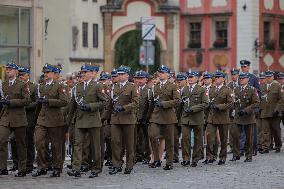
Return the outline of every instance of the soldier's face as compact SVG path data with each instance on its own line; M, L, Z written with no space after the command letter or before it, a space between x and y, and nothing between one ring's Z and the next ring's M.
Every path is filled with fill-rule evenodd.
M82 74L82 79L85 81L87 81L93 78L93 75L91 71L84 71L80 74Z
M186 86L187 82L187 80L179 80L177 81L179 86L179 87L183 87Z
M6 76L7 74L8 78L12 78L16 77L17 73L17 70L12 68L6 68Z
M127 73L121 73L123 74L118 74L119 80L120 82L124 82L128 80L129 76Z
M220 77L216 77L215 80L215 84L218 85L222 85L224 83L225 79L226 78Z
M118 76L114 77L112 77L112 81L113 83L117 83L119 80Z
M284 78L282 79L277 80L280 82L278 83L284 84Z
M248 83L249 79L250 78L240 78L239 82L240 80L240 85L246 85Z
M274 81L274 76L270 76L272 77L266 77L267 84L268 83L272 83L273 79Z
M54 80L59 80L60 78L60 74L59 73L55 73L54 76Z
M239 76L236 74L234 75L232 75L232 79L233 81L237 81Z
M208 85L212 84L212 79L210 78L206 78L208 79L203 79L203 81L204 85Z
M196 76L192 77L188 77L188 83L191 84L197 83L198 79L198 77L194 77Z
M136 84L139 86L143 86L147 83L147 79L145 78L136 78Z
M54 72L51 72L49 71L44 73L44 77L45 81L46 81L50 80L54 78Z
M260 84L265 84L266 82L266 78L258 80L260 81Z
M248 66L241 66L242 73L243 72L248 73L250 69L250 67Z
M21 73L19 75L19 79L22 81L27 81L29 78L29 74Z
M167 80L169 75L168 73L160 72L158 72L159 79L162 80Z

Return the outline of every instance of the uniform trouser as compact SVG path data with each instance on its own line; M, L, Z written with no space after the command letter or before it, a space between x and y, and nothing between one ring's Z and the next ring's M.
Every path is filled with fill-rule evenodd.
M89 133L86 133L84 136L83 144L82 149L82 160L81 164L86 167L91 166L91 160L92 162L91 155L91 138L89 137ZM75 130L75 138L76 136L76 128ZM75 140L76 142L76 137ZM74 144L75 145L75 141ZM75 148L75 146L73 147Z
M262 121L263 139L262 149L267 150L269 150L271 142L271 133L273 137L274 139L276 149L277 148L281 148L282 146L281 135L281 131L280 124L281 118L279 117L275 117L273 118L263 118Z
M263 138L262 120L263 119L259 118L256 120L257 132L257 144L258 148L262 149L260 148L262 148Z
M190 161L191 159L191 144L190 146L191 140L191 133L193 129L194 135L194 142L192 158L192 162L193 162L197 163L200 159L203 148L203 140L202 133L203 125L182 125L181 129L182 135L182 143L181 141L182 147L182 156L184 161Z
M216 135L217 129L219 130L221 146L221 149L219 155L219 159L225 161L226 161L227 153L227 147L228 129L228 124L208 124L207 129L208 133L207 138L207 157L206 159L210 160L214 159L214 145L216 142Z
M17 147L16 143L15 136L14 132L12 132L9 137L9 141L11 148L11 158L13 162L13 167L14 165L17 169L18 165L18 161L17 150L16 145Z
M111 140L111 126L109 125L105 125L104 128L104 137L105 147L104 145L105 149L104 156L101 157L107 159L105 160L110 160L112 159L112 155Z
M146 124L137 124L135 128L135 146L134 144L135 150L135 158L138 159L150 159L150 151L149 144L148 129L148 125Z
M167 155L166 164L171 165L173 161L174 149L174 124L161 124L151 123L149 128L148 130L149 136L151 143L154 157L154 161L158 161L160 160L159 155L159 141L158 141L161 135L161 133L163 133L165 140L165 146Z
M229 144L231 151L233 148L233 130L234 124L232 123L229 125L229 130L228 128L229 132ZM231 122L232 122L233 122L232 118L231 120L230 118Z
M69 134L69 140L72 148L70 149L72 149L71 160L71 165L73 161L74 149L74 143L75 139L74 134L75 127L73 123L69 128L69 132L68 130Z
M252 133L253 137L253 144L252 149L253 147L253 152L257 152L258 148L257 143L257 131L258 133L257 128L256 122L254 125L253 123L253 129Z
M246 137L245 150L245 154L246 158L250 159L252 158L253 142L253 128L254 124L243 125L235 124L233 130L234 130L233 141L233 154L235 157L240 156L240 137L243 129Z
M181 129L179 125L177 124L175 124L174 129L174 158L175 160L179 160L179 149L180 143L179 145L179 140L181 133Z
M34 139L34 135L35 127L27 127L26 130L26 138L27 154L27 165L26 163L27 170L31 170L33 169L33 165L35 158L35 152Z
M75 171L80 171L81 166L83 162L83 156L85 148L84 147L84 142L86 138L87 134L90 140L91 155L90 160L93 160L93 164L92 162L90 169L93 171L97 170L101 170L101 150L100 137L101 133L100 132L101 128L99 127L96 127L92 128L75 128L75 136L74 149L74 153L72 167Z
M27 152L26 143L26 127L20 127L14 128L2 126L0 126L0 169L7 169L8 148L8 140L9 136L13 131L15 135L16 146L18 158L18 170L21 171L26 171Z
M242 127L240 137L240 148L241 152L244 152L245 150L246 136L244 129L244 127Z
M51 141L52 151L52 167L57 170L61 170L62 166L62 143L64 143L65 139L65 129L63 126L57 127L46 127L38 125L35 128L35 132L34 136L35 140L35 144L37 152L38 169L43 170L41 169L46 169L49 165L48 154L47 150L48 150L46 147L47 141Z
M113 166L116 167L120 167L122 163L121 160L122 151L124 151L126 147L126 166L128 169L132 169L134 164L134 135L135 125L131 124L117 124L115 125L111 125L111 138L112 144L111 142L112 148L112 158ZM122 142L125 142L125 148L122 143Z

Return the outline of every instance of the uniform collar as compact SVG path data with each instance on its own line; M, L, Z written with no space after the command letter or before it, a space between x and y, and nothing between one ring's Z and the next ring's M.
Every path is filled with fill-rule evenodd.
M51 85L53 81L53 79L52 79L44 84L48 85Z
M9 85L12 84L10 85L14 85L14 84L16 80L16 76L14 79L10 80L9 81Z
M120 82L120 84L123 88L125 86L128 81L127 80L123 82Z

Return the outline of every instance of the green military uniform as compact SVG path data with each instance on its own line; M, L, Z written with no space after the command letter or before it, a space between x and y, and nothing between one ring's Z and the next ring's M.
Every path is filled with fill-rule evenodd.
M25 83L17 79L10 83L7 81L3 82L2 86L1 97L5 98L6 96L10 103L11 104L4 106L1 112L0 127L0 170L7 170L7 160L8 154L7 143L9 135L14 131L15 136L17 153L18 157L18 168L19 172L26 172L27 151L26 144L26 127L28 124L26 114L24 107L30 103L30 95L28 87Z
M134 132L136 121L135 109L137 108L138 100L137 90L134 84L127 81L124 85L119 83L115 84L112 91L111 99L108 110L111 114L111 136L112 156L113 166L117 168L121 167L121 155L124 148L122 145L122 138L124 138L126 150L126 167L129 171L133 168L134 162ZM114 111L118 106L123 106L121 107L125 110L120 112Z
M280 124L281 119L280 116L281 106L284 106L281 102L282 97L281 86L277 81L274 81L270 84L266 84L261 86L261 113L260 117L262 118L262 124L263 138L262 149L266 151L268 151L270 147L271 141L271 132L274 138L275 146L275 147L279 149L282 147L281 135Z
M191 161L191 147L190 143L191 139L191 132L193 129L194 135L194 144L192 158L192 165L196 164L199 160L201 156L203 148L203 125L205 124L204 117L204 110L208 105L208 98L206 95L206 90L198 84L193 85L185 87L182 92L182 110L183 108L181 120L182 130L182 153L183 161Z
M227 153L227 149L228 127L229 123L230 125L229 111L233 104L233 101L232 92L229 87L228 87L224 85L218 87L216 86L212 87L209 92L209 95L210 109L207 122L208 122L207 131L208 131L207 140L207 155L206 159L212 161L214 158L213 146L216 142L216 134L218 128L220 136L221 144L221 150L219 154L219 159L224 162L226 161Z
M240 86L236 88L235 88L234 92L235 98L235 113L233 130L232 134L233 140L233 153L234 157L240 157L240 135L242 130L242 126L244 126L245 135L246 135L245 155L248 160L252 160L253 146L253 127L256 122L255 115L255 110L258 106L259 104L259 100L256 89L248 84L245 86Z
M62 167L62 146L65 141L65 125L64 118L62 113L61 108L67 105L68 98L64 86L52 80L49 84L45 82L39 85L37 90L37 94L40 98L44 96L48 99L47 103L43 103L39 113L35 130L35 144L37 152L38 170L46 170L49 164L47 150L46 146L47 142L49 139L52 145L52 166L54 170L60 171Z
M154 157L154 161L160 161L159 156L159 145L158 140L162 132L164 136L167 154L166 164L171 166L173 162L174 148L174 125L178 122L176 114L175 109L178 104L180 100L180 97L177 90L177 86L169 81L165 81L165 83L160 83L154 85L152 93L152 102L153 100L152 106L154 106L154 99L158 99L162 105L159 107L155 106L151 114L149 131L149 136L151 143Z
M81 167L82 162L83 146L87 134L90 139L91 159L95 163L91 167L91 171L101 171L101 150L100 129L102 125L99 110L102 109L104 102L106 99L102 93L102 87L97 83L93 81L89 81L89 83L85 82L79 83L75 86L73 93L72 102L73 106L76 110L74 114L75 123L75 133L74 154L73 158L72 169L79 172ZM80 106L80 100L90 106L90 110L82 110Z

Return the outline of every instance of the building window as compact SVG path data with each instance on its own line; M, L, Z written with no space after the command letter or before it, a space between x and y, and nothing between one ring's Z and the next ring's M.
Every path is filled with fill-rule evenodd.
M228 46L228 21L216 21L215 24L215 40L213 44L214 48L224 48Z
M93 46L94 48L98 48L98 39L99 41L98 36L98 24L93 24Z
M0 6L0 37L0 65L4 65L8 63L8 62L12 60L16 62L21 65L30 66L30 62L31 48L32 48L30 36L31 36L31 10L26 8Z
M265 21L263 25L263 45L264 49L269 50L274 50L275 48L275 40L271 38L272 31L271 28L271 22L267 21Z
M195 23L190 23L189 28L190 26L189 31L189 39L188 48L201 48L201 22L193 22Z
M282 50L284 50L284 23L280 23L279 26L279 48Z
M83 47L88 47L88 23L83 23L82 26L82 43Z

